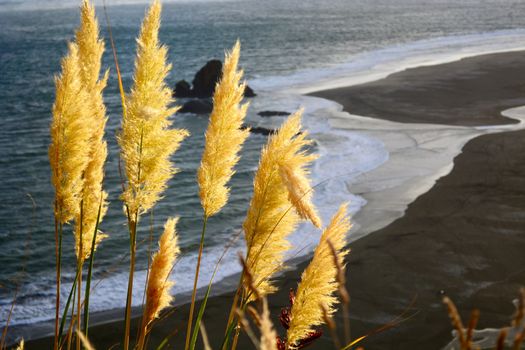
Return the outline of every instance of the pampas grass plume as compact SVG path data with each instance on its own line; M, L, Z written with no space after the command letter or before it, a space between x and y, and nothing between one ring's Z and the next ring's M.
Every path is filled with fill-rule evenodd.
M294 163L287 162L280 165L280 174L288 189L289 199L297 211L301 218L310 220L314 226L321 229L322 223L318 215L316 209L312 203L313 190L308 177L309 173L304 167L311 159L299 159L303 162L298 162L296 158L292 157L292 159L297 161Z
M171 68L166 62L167 58L167 48L159 44L158 35L160 25L161 3L155 0L149 9L143 22L137 44L137 55L135 63L134 83L130 94L126 100L126 113L123 117L122 130L119 135L118 140L121 147L121 156L124 161L127 178L127 186L122 196L123 200L132 216L131 220L136 221L139 215L144 213L151 209L160 198L167 185L168 180L175 174L176 170L170 160L171 155L179 148L181 142L189 133L185 130L170 128L172 122L168 118L179 109L169 107L173 101L171 89L166 85L165 80Z
M328 241L332 244L337 252L337 256L342 265L348 251L344 249L346 242L346 235L351 227L350 220L347 214L347 204L343 204L332 218L330 223L325 229L315 250L312 260L302 274L291 313L290 326L287 333L288 342L292 348L299 341L307 337L309 333L313 331L314 327L323 323L323 310L321 304L325 309L325 317L331 315L336 311L335 306L338 301L334 294L337 290L338 286L336 277L337 269Z
M87 101L92 108L90 119L90 145L89 160L84 175L84 184L82 194L83 216L81 220L77 214L75 232L75 239L77 256L83 259L87 259L91 252L92 241L100 211L99 223L107 213L107 193L102 189L104 174L104 166L107 156L107 144L104 138L104 131L107 119L102 93L107 81L108 71L99 81L102 55L104 51L104 43L99 37L99 27L95 14L95 10L88 0L84 0L81 7L81 23L76 35L76 40L78 47L82 85L86 89ZM107 236L99 232L97 236L96 245ZM78 253L82 246L82 254ZM82 227L79 226L82 221ZM82 242L79 241L82 236Z
M217 213L227 202L229 195L229 189L226 185L234 173L233 169L239 158L238 154L244 142L249 135L249 131L241 128L246 115L248 104L240 105L244 94L245 84L240 82L243 73L237 67L240 54L240 44L237 40L231 52L226 54L221 80L216 86L213 101L213 108L206 134L206 141L201 163L198 172L198 182L200 190L200 197L205 216L209 217Z
M159 249L153 257L147 284L146 297L146 305L144 314L145 326L154 320L164 308L168 307L173 299L170 293L170 291L174 283L168 280L170 272L173 268L176 259L180 251L178 244L178 238L175 229L178 219L170 218L165 224L163 233L159 240Z
M68 54L62 59L62 74L55 79L56 89L56 97L52 112L53 116L50 129L51 139L49 150L49 157L52 174L52 182L55 188L55 215L58 221L64 223L68 222L79 215L84 183L84 174L89 160L90 144L90 123L92 112L92 107L88 102L88 96L82 85L80 69L78 46L70 42Z
M304 165L314 160L315 156L307 155L303 149L312 142L306 139L307 133L301 133L301 119L302 111L299 110L287 119L278 132L270 137L267 145L263 148L259 165L254 181L254 194L243 227L248 248L247 263L252 273L257 287L262 297L277 290L270 280L273 274L283 269L284 253L291 247L286 237L295 230L300 218L289 199L288 188L279 174L279 168L281 164L289 163Z

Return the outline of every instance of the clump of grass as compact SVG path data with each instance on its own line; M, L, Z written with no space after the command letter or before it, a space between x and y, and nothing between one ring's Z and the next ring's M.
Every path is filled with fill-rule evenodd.
M313 201L314 192L308 169L318 156L307 152L311 142L301 125L302 109L288 118L263 148L254 180L254 193L242 226L247 246L246 256L240 259L243 270L233 302L221 349L236 349L240 330L244 330L257 349L265 350L283 350L305 348L321 335L320 326L326 324L330 330L335 348L345 350L353 348L369 335L351 341L348 317L349 294L345 286L346 237L351 227L346 204L341 205L322 234L309 265L303 272L296 292L290 291L290 307L282 310L279 320L286 330L286 338L280 339L272 321L267 297L279 289L272 277L284 268L284 255L292 247L287 239L301 221L309 221L318 229L323 225ZM57 286L54 349L70 348L76 334L76 348L94 349L88 339L88 325L90 284L96 247L106 235L99 231L99 225L107 211L107 193L103 190L104 164L108 154L104 134L107 118L102 94L108 80L108 71L101 77L101 60L104 49L94 8L88 0L82 0L81 23L73 43L68 43L68 52L62 61L62 74L56 78L56 98L53 108L49 153L55 197L54 202ZM161 2L154 0L144 18L138 39L133 82L129 95L124 95L116 52L112 41L123 106L122 127L118 137L125 177L122 195L130 238L130 264L122 346L126 350L130 347L132 293L136 259L137 229L141 216L150 211L163 196L168 182L177 172L171 158L188 134L186 130L172 128L171 116L177 112L171 90L165 82L172 66L167 63L167 48L159 42ZM202 321L213 276L193 326L193 316L207 220L221 211L228 201L230 189L228 185L240 157L239 153L250 132L242 127L249 105L242 102L246 84L242 82L243 72L239 69L240 45L239 40L226 54L222 77L216 86L201 164L197 173L200 200L203 210L203 224L184 349L194 349L200 332L206 349L211 347ZM155 321L172 302L170 273L180 252L176 230L177 219L169 218L160 237L158 250L152 258L145 289L145 300L136 349L145 349ZM60 327L60 292L63 225L74 221L75 252L77 257L76 277L64 309ZM452 300L444 298L462 350L475 349L473 338L480 312L474 311L466 328ZM496 347L502 350L510 333L513 350L518 350L525 337L525 290L522 290L519 305L511 326L500 333ZM343 306L345 334L344 344L338 339L333 315L340 300ZM90 259L84 296L82 301L82 274L84 262ZM62 340L62 332L69 313L68 338ZM374 334L397 324L397 320L370 333ZM254 331L246 315L250 315L258 330ZM83 330L81 318L83 305L84 309ZM24 349L23 340L17 349Z
M81 23L76 35L76 41L69 44L69 51L62 63L62 74L56 80L56 95L51 126L51 144L49 148L49 157L52 173L52 182L55 188L55 231L57 272L56 281L57 287L55 325L55 349L60 347L59 313L63 224L74 221L75 252L77 256L77 270L75 284L77 299L77 330L81 329L81 298L82 272L84 261L92 256L97 245L106 235L98 232L98 226L107 209L107 194L102 188L104 173L103 169L107 154L107 147L104 137L106 119L102 93L107 81L108 71L100 80L101 60L104 49L103 41L99 37L99 30L93 6L88 1L84 0L81 7ZM87 327L87 320L92 263L91 259L86 288L85 322ZM63 314L66 315L70 297ZM77 349L81 341L77 338Z
M496 350L503 350L508 348L514 350L520 350L525 337L525 324L524 320L525 308L525 288L521 288L520 293L516 307L516 312L510 323L510 326L501 328L497 337L495 347ZM475 329L480 316L479 310L473 310L466 328L455 305L450 298L445 296L443 302L447 308L452 325L455 331L455 338L454 342L458 342L459 350L473 350L480 349L480 346L474 341Z

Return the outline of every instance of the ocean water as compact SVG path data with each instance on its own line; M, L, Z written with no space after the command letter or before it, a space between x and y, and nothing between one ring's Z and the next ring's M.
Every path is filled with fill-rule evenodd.
M302 106L306 107L305 124L317 141L316 149L322 156L312 169L317 188L315 199L325 222L341 201L350 200L352 213L357 211L367 202L348 191L345 181L371 170L386 161L389 155L379 140L356 133L333 129L323 113L334 106L329 101L301 96L300 92L370 80L415 64L429 64L463 55L511 49L525 45L525 7L522 1L416 1L412 0L380 1L334 0L330 1L175 1L164 6L161 40L169 46L173 67L170 84L182 79L191 80L198 68L211 58L222 58L224 49L231 47L238 37L242 43L242 64L248 81L259 95L251 101L248 124L275 127L283 118L260 118L256 112L276 109L290 112ZM0 0L0 145L0 252L0 325L5 321L16 285L21 286L11 324L20 325L49 320L54 308L54 239L52 209L53 191L50 182L47 154L50 112L54 98L53 75L59 71L60 59L78 24L78 11L71 1L63 8L32 9L38 2ZM201 213L195 180L207 117L181 113L174 117L176 127L186 127L192 134L173 158L180 170L151 216L144 218L140 237L147 238L151 227L156 238L167 216L178 216L182 256L174 269L175 294L190 290L201 224ZM128 236L119 196L118 153L115 136L120 124L120 103L111 56L107 51L103 65L111 69L110 82L104 93L109 115L107 136L110 152L106 168L106 187L112 204L101 228L110 235L97 252L92 310L105 310L124 306L125 298ZM241 162L231 183L232 191L228 206L209 223L201 284L206 284L226 242L238 235L250 197L253 175L265 136L251 135L243 149ZM145 4L108 6L125 85L130 87L136 37ZM306 254L313 248L319 233L306 223L290 238L297 246L289 257ZM67 233L64 245L64 294L73 278L74 260L71 235ZM235 242L223 262L218 278L239 271L235 253L243 248L242 238ZM139 246L137 286L144 285L147 242ZM135 302L141 303L141 290L139 286L135 292Z

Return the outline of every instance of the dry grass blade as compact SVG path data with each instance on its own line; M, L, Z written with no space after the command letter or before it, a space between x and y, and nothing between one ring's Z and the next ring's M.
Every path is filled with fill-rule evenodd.
M95 348L94 347L82 332L77 330L77 336L80 340L85 350L95 350Z
M253 306L249 305L246 307L246 311L250 316L253 320L257 327L260 327L261 325L261 319L258 312Z
M508 330L504 328L504 329L501 330L498 337L495 350L504 350L505 345L505 341L508 333Z
M253 275L250 270L250 269L241 253L239 253L239 259L243 268L243 273L244 283L247 288L249 296L250 295L251 295L250 299L257 300L261 298L261 294L258 289L255 283Z
M457 336L460 344L461 350L468 350L469 348L465 334L465 328L463 324L460 316L455 305L450 298L445 296L443 299L443 303L447 306L448 314L452 324L457 333Z
M258 326L260 330L261 334L260 345L260 350L277 350L277 334L274 328L273 324L270 319L270 312L268 306L267 298L263 298L261 302L262 311L258 318L259 322Z
M346 287L346 281L345 270L340 261L338 257L336 249L330 240L327 241L328 245L332 254L334 263L336 267L337 271L336 280L338 284L338 290L339 296L341 300L343 309L343 317L345 337L345 343L350 342L351 338L349 312L350 297L348 291Z
M472 342L474 331L477 324L479 320L480 315L480 311L476 309L471 312L471 314L466 334L466 343L470 350Z
M513 344L513 350L519 350L521 349L521 345L523 342L525 338L525 329L521 329L515 336Z
M202 338L204 350L212 350L210 345L209 340L205 326L203 322L201 320L200 325L200 333Z
M16 346L16 350L24 350L25 346L25 343L23 338L19 343L17 347Z
M393 328L417 315L418 312L414 312L413 314L406 316L408 312L414 305L418 296L416 295L411 302L400 315L397 316L392 320L384 325L369 332L363 336L360 337L345 345L341 350L348 350L355 346L363 340L373 335L378 334L387 330Z
M512 326L515 327L519 327L521 324L523 320L525 313L525 288L522 287L520 290L520 295L518 301L517 309L512 322Z
M328 310L325 305L321 304L320 306L322 310L323 314L323 319L329 330L334 344L334 348L336 349L340 349L341 347L341 343L337 334L337 329L336 324L332 317L328 314Z
M239 321L241 329L247 334L249 338L258 350L260 347L260 343L253 330L243 311L239 309L236 310L237 318Z

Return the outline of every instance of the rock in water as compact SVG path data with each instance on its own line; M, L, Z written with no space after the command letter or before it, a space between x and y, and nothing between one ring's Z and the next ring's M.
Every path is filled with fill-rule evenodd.
M289 116L291 113L283 111L276 111L271 110L267 111L262 111L257 113L259 116L264 117L283 116Z
M191 97L193 96L191 88L191 86L187 81L183 80L180 81L176 83L173 95L178 98L184 98Z
M256 96L256 95L252 88L251 88L247 85L246 85L244 93L244 97L246 97L251 98Z
M192 83L193 83L193 89L187 81L183 80L177 82L174 91L174 96L180 98L186 98L190 97L201 98L208 98L213 96L216 84L220 79L222 75L222 61L214 59L209 61L196 73ZM256 95L252 88L246 86L244 93L244 97L255 97Z
M213 106L212 102L206 99L195 99L185 103L179 111L179 113L184 113L205 114L210 114L213 108Z
M219 81L222 73L222 62L219 60L210 60L197 72L193 80L193 95L196 97L210 97L213 95L216 83Z
M255 127L244 124L242 127L243 130L249 129L251 133L256 134L264 135L266 136L274 134L278 130L262 127L255 126L257 127Z

